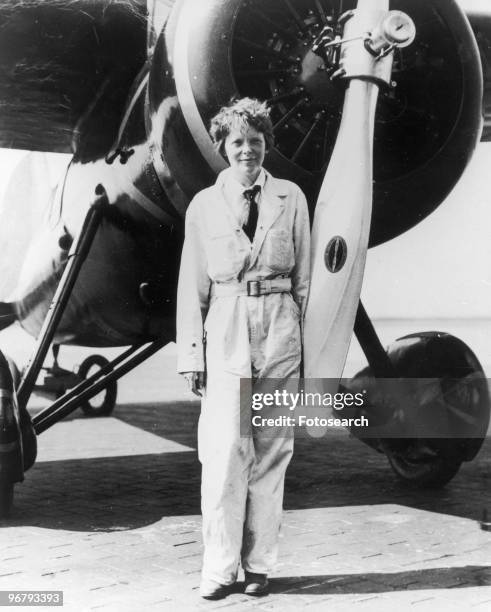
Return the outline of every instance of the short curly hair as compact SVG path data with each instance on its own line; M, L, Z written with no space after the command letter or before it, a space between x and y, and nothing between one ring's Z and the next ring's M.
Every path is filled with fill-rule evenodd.
M270 116L270 110L265 102L252 98L247 97L235 100L228 105L221 108L220 110L211 120L209 133L217 151L223 155L225 154L224 145L226 138L236 126L241 132L248 127L252 127L264 135L267 151L274 146L273 125Z

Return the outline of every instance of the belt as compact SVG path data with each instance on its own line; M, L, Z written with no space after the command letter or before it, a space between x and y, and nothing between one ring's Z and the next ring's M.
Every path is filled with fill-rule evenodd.
M268 280L252 280L241 282L236 282L212 283L211 297L251 296L256 297L273 293L289 292L291 289L291 278L279 278Z

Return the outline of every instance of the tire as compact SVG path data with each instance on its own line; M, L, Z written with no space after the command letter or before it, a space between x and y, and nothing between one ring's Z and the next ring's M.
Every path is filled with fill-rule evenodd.
M86 415L92 417L98 417L107 416L111 414L115 406L117 395L117 382L112 380L101 393L82 404L81 408ZM100 355L91 355L83 361L78 370L78 375L81 380L85 380L97 371L108 365L109 361L104 357ZM97 402L98 397L101 401Z
M14 483L10 482L0 481L0 519L5 519L10 517L12 509L13 503Z
M400 482L408 486L416 488L440 488L447 484L457 473L462 463L462 460L454 457L446 457L436 453L434 457L417 460L411 454L411 445L409 439L408 444L405 450L401 449L394 451L389 448L384 448L387 458L392 469Z
M411 334L398 339L388 347L387 353L396 377L412 379L412 402L405 402L395 410L392 402L386 402L387 408L380 399L377 380L368 366L350 381L349 387L352 392L367 388L370 396L378 399L372 401L373 418L375 427L389 426L388 434L364 440L369 445L386 454L390 465L400 482L410 487L435 488L444 486L456 475L462 463L473 459L478 452L486 435L490 418L490 401L487 381L481 364L468 346L456 337L446 333L433 331ZM427 395L426 379L438 380L437 395ZM428 419L428 429L424 425L426 416L433 405L437 407L440 421ZM403 436L410 430L418 437L408 438ZM431 437L433 433L446 431L445 436Z

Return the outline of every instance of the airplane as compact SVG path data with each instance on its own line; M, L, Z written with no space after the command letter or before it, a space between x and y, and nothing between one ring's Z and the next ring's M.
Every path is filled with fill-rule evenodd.
M397 340L385 350L359 297L366 250L407 232L436 209L459 181L479 140L491 139L491 10L462 8L455 0L196 0L25 0L0 3L0 147L72 154L59 188L45 196L43 221L25 230L12 269L9 287L0 304L0 329L17 322L37 340L34 353L21 376L12 360L0 353L0 516L10 515L15 487L36 460L36 436L80 407L93 416L110 414L116 402L117 380L175 338L176 288L185 211L194 194L212 183L227 163L214 148L206 130L211 116L234 96L249 96L269 101L276 141L264 164L274 175L295 181L306 193L313 222L314 260L311 298L306 320L305 365L307 376L340 378L353 329L369 365L346 384L349 389L368 389L373 401L365 410L396 427L390 438L353 429L354 434L377 451L385 453L398 479L414 486L444 485L479 451L489 423L490 401L482 366L467 345L449 334L422 331ZM432 398L441 408L439 419L465 434L453 439L404 433L412 415L431 408L425 380L437 381L439 390ZM121 354L111 362L98 355L90 356L76 373L58 366L59 346L65 344L95 347L121 347ZM410 401L400 405L377 404L377 380L416 379ZM26 407L42 369L48 373L46 387L58 397L32 419ZM13 174L18 186L35 181L33 167L26 163ZM50 346L54 356L53 367L42 368ZM101 406L91 405L92 397L105 393ZM336 235L326 233L325 225L338 224ZM334 196L329 189L335 183L342 186ZM330 370L329 350L336 351Z

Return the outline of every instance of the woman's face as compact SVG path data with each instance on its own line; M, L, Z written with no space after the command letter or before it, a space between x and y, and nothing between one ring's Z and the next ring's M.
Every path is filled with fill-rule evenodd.
M234 176L237 180L246 186L248 186L254 183L261 169L264 159L266 151L265 135L249 125L244 131L237 128L233 128L225 140L224 144L224 148Z

